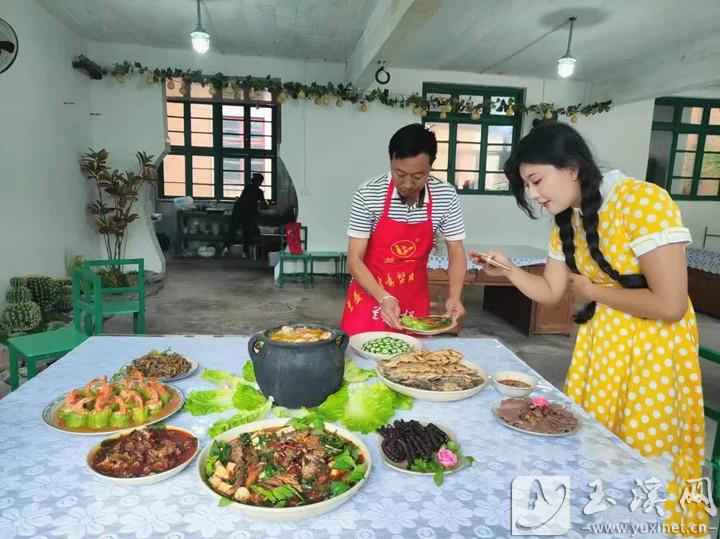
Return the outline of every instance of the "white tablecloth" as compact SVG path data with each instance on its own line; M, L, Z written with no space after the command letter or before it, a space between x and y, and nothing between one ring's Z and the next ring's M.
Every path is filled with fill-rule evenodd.
M220 507L198 477L194 463L172 479L146 487L118 487L92 475L85 464L86 452L102 438L74 435L53 430L44 424L40 413L50 400L100 375L113 373L126 362L153 349L171 349L199 361L200 366L239 372L247 358L246 337L93 337L0 402L0 537L207 538L279 537L300 539L346 537L365 539L385 537L453 538L468 537L502 538L510 536L511 481L518 475L569 475L572 528L566 537L609 537L583 528L595 523L634 523L658 520L654 512L629 511L635 479L643 480L661 473L661 467L644 459L576 407L574 411L583 417L582 429L575 435L557 438L540 437L514 431L500 425L491 412L501 396L489 385L472 399L451 403L415 402L413 410L401 412L398 416L436 422L452 429L466 453L476 458L474 466L447 476L442 487L436 487L431 477L417 477L390 470L381 461L376 434L363 436L371 450L374 464L369 480L354 498L333 512L317 518L279 524L246 519L230 507ZM425 339L427 348L453 347L490 372L500 369L532 370L495 339ZM587 485L598 478L603 481L605 494L617 502L605 511L587 517L582 511L594 489ZM192 429L206 444L208 426L224 413L200 418L178 412L167 423ZM213 387L197 375L175 383L184 390ZM565 396L542 379L539 392L550 398L566 400ZM642 537L657 537L646 532ZM370 363L358 360L366 368Z
M714 274L720 274L720 252L706 250L687 248L686 253L687 263L688 267Z

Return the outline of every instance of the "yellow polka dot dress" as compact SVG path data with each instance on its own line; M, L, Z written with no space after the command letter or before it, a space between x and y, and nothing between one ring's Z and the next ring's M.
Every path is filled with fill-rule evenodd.
M628 444L647 457L666 456L671 458L674 479L668 486L669 499L665 502L666 524L683 522L687 530L693 524L707 524L707 516L702 505L692 504L685 513L677 503L688 479L701 478L704 455L704 422L701 377L698 358L698 335L694 311L688 299L688 309L681 321L671 322L639 318L598 303L593 319L580 327L564 389L565 393ZM683 226L679 210L666 191L656 185L620 176L604 177L603 205L599 213L600 248L605 257L618 272L625 274L640 274L638 257L664 244L690 241L689 231ZM580 272L598 285L621 287L601 270L591 257L578 211L573 217L576 264ZM558 227L552 230L549 257L564 261Z

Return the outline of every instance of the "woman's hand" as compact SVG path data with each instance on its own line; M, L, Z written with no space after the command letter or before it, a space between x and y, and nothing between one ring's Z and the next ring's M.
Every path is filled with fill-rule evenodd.
M481 253L471 250L469 254L471 258L475 263L483 266L483 270L490 276L508 276L513 269L517 267L507 256L500 252L494 251L490 251L486 253ZM499 267L499 265L505 266L505 268Z
M589 302L596 301L595 294L597 286L587 277L583 275L571 273L570 276L570 287L574 297L585 302Z

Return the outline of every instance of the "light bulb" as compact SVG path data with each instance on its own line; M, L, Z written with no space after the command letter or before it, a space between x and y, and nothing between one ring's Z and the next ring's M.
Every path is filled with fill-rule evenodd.
M567 78L571 76L574 72L576 61L576 59L571 56L564 56L558 59L558 75L563 78Z
M193 49L197 52L201 54L205 53L209 50L210 46L210 37L208 33L204 31L200 26L196 30L191 33L191 38Z

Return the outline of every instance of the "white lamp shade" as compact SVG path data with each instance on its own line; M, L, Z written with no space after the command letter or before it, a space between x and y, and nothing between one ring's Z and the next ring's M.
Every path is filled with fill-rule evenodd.
M564 56L558 59L558 75L563 78L567 78L571 76L574 72L576 61L576 59L570 56Z
M208 33L201 29L197 29L191 33L192 46L195 51L201 54L205 53L209 50L210 46L210 37Z

